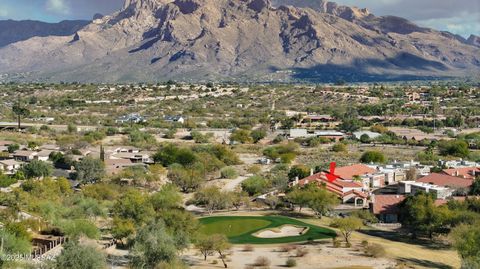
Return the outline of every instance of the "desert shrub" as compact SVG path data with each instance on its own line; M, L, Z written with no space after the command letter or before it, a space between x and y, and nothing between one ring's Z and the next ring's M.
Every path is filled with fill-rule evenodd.
M252 252L254 249L252 245L245 245L243 249L244 252Z
M296 260L292 258L288 258L285 265L287 267L295 267L297 264Z
M261 166L259 165L252 165L248 167L247 170L248 173L256 175L260 173L261 171Z
M347 242L345 246L346 248L350 248L352 246L350 242Z
M237 172L234 168L230 167L226 167L222 169L221 170L221 177L227 179L233 179L237 177Z
M258 258L256 259L254 265L258 267L260 266L267 267L271 264L271 262L267 257L261 256L260 257L256 257Z
M307 250L309 249L303 248L298 248L296 251L296 257L303 257L307 255L309 251Z
M213 260L212 263L214 265L218 264L218 260Z
M370 244L366 246L364 251L366 255L376 258L384 257L386 254L386 252L383 246L379 244Z
M367 247L369 244L367 240L363 240L361 243L362 247Z
M335 248L339 248L341 245L341 243L338 239L334 238L332 239L333 247Z
M296 249L296 246L292 245L286 245L282 246L279 250L279 252L288 252L292 251Z
M347 146L345 144L341 143L338 143L332 146L332 151L337 152L346 152L347 150Z

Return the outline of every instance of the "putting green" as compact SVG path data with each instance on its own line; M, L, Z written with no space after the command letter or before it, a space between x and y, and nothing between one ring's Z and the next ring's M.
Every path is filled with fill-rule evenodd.
M217 217L208 217L200 219L201 229L200 227L200 232L207 235L221 233L226 235L231 243L238 244L273 244L299 242L335 237L336 233L332 230L305 223L299 220L281 216L219 216ZM281 237L277 238L260 238L253 235L262 230L284 226L285 225L293 225L299 227L309 227L308 231L302 235Z

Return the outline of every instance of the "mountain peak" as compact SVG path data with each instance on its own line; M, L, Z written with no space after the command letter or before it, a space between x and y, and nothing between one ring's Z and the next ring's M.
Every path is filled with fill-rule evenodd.
M35 38L0 48L0 73L31 73L33 78L49 77L52 81L96 81L100 79L104 82L127 81L154 81L160 79L200 80L211 79L255 80L259 81L277 79L308 79L320 81L353 80L383 80L394 76L411 77L464 76L477 73L480 68L479 48L448 34L433 30L419 27L407 20L393 16L376 17L365 9L343 6L323 0L126 0L122 10L92 23L72 37L56 37ZM476 45L478 38L471 37L469 42ZM289 8L274 8L281 5Z

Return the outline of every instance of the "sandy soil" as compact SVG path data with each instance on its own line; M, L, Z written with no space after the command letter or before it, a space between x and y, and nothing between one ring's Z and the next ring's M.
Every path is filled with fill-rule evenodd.
M396 265L394 261L389 259L373 259L364 255L359 251L354 248L349 249L341 248L333 248L330 241L324 241L323 244L315 245L299 245L298 248L304 249L309 253L302 257L297 257L297 251L293 250L289 252L280 252L280 246L254 246L254 250L250 252L244 252L242 246L237 246L232 249L231 253L227 258L227 263L229 268L242 269L249 265L253 265L258 257L265 257L271 261L270 268L285 268L286 260L291 257L296 259L297 263L297 268L308 269L316 269L361 266L383 269ZM223 264L217 255L209 256L205 262L201 255L194 250L185 253L188 259L193 264L192 269L223 268ZM213 264L216 259L217 264Z
M303 234L309 230L304 228L306 227L298 227L291 225L284 225L284 226L272 229L264 230L259 232L255 234L252 235L259 238L278 238L287 237L298 236Z

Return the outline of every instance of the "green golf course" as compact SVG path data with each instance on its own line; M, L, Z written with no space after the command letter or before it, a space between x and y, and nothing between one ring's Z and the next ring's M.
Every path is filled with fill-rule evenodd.
M226 235L231 243L236 244L275 244L301 242L320 239L331 238L335 237L336 233L331 229L320 227L303 222L299 220L282 216L217 216L213 217L206 217L199 220L201 225L200 230L201 233L208 235L221 233ZM274 238L262 238L255 236L256 233L270 229L274 230L286 225L291 225L297 227L304 227L306 232L297 236L289 236Z

